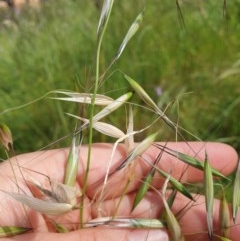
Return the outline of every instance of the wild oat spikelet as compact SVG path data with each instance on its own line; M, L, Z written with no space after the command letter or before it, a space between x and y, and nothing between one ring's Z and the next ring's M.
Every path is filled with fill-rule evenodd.
M6 124L2 123L0 123L0 142L7 151L8 151L13 148L13 143L12 134L10 129Z

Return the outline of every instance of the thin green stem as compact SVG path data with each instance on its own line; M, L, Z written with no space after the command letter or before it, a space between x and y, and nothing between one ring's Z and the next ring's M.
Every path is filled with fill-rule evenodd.
M83 228L83 222L84 204L84 200L86 196L86 194L87 182L90 168L91 158L92 149L93 133L93 119L95 107L95 101L99 85L99 74L100 66L99 68L100 62L100 55L103 37L108 23L112 8L112 3L109 10L109 11L107 15L106 20L104 24L101 32L99 36L98 37L97 43L96 58L95 82L92 100L91 101L90 115L89 122L89 132L88 151L87 160L85 172L83 185L82 190L82 199L80 209L80 228Z

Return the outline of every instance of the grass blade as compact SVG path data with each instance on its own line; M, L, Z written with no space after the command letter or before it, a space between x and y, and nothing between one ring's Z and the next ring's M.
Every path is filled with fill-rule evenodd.
M240 159L238 162L238 165L234 181L233 192L232 210L233 215L233 219L234 223L235 223L238 212L238 208L240 203Z
M13 226L3 226L1 227L0 228L0 238L13 236L17 235L22 234L32 229L30 228L21 227Z
M213 240L213 211L214 193L214 189L212 172L211 167L208 161L207 154L206 155L206 156L204 164L204 186L205 196L205 200L207 215L207 220L208 232L210 240Z

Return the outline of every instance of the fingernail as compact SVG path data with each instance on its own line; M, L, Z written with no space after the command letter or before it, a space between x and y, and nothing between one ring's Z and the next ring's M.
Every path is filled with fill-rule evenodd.
M130 233L129 237L129 241L163 241L169 241L169 238L166 232L162 230L158 229L160 230L134 230Z

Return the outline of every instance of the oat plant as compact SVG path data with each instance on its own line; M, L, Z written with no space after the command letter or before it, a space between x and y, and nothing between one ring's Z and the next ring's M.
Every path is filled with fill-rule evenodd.
M197 202L200 195L204 195L205 209L207 228L205 232L209 240L229 240L229 230L232 218L237 226L236 219L240 198L240 164L237 170L234 181L213 168L208 160L207 154L204 162L199 160L197 156L189 156L178 150L174 150L169 147L156 142L160 132L154 132L146 136L139 142L135 142L135 137L139 134L143 135L151 126L158 125L176 133L176 142L179 136L184 139L185 129L173 121L166 113L166 109L162 110L154 101L144 88L134 79L121 71L123 81L127 82L131 91L122 94L115 100L105 93L101 93L101 86L108 81L108 74L138 30L143 20L145 10L141 11L130 26L113 58L105 69L100 69L101 50L104 46L103 41L114 6L114 0L104 0L97 31L95 61L95 78L93 86L89 93L82 93L74 91L60 90L54 90L49 93L50 97L58 101L74 102L81 109L80 113L65 113L69 117L75 119L76 124L71 135L71 144L68 154L64 180L60 182L39 172L32 171L17 162L13 163L9 160L13 172L17 172L18 176L14 176L14 181L18 188L18 193L10 190L0 190L10 199L14 199L26 208L26 216L30 209L42 214L51 231L63 233L70 231L64 223L57 222L53 217L72 212L79 211L79 219L75 229L102 227L126 228L163 229L168 231L170 240L175 241L191 240L191 234L184 233L181 228L181 219ZM89 183L89 174L91 169L93 144L95 131L111 137L115 139L110 158L107 162L104 178L97 182L101 184L94 197L90 198L90 202L86 204L85 200L88 196L87 190ZM123 217L118 215L118 210L122 204L123 198L135 181L139 184L132 206L131 212L137 209L150 190L156 193L159 203L164 204L160 216L154 219L146 218L135 218L130 215ZM127 181L122 188L122 192L113 215L109 215L103 212L102 206L104 201L108 198L108 187L117 174L124 174ZM188 168L193 168L201 171L204 177L204 188L197 188L191 194L191 185L184 182L183 177ZM185 164L180 177L174 177L171 169L165 170L161 162L165 154ZM144 109L155 117L140 130L134 130L134 122L137 121L133 113L136 108ZM9 159L9 152L13 149L12 136L9 128L4 124L0 124L0 141ZM13 226L5 226L0 228L0 237L9 237L32 231L31 220L29 220L29 226L25 227ZM76 186L83 142L87 143L87 155L84 160L86 164L84 168L83 185L80 191ZM214 187L221 182L221 190L219 214L219 227L215 228L213 220L214 200L217 196ZM109 116L113 115L119 108L124 109L126 116L126 131L123 124L120 129L118 123L111 123ZM90 205L97 205L97 218L84 222L84 212ZM184 195L188 200L187 205L177 212L173 208L175 200L177 195ZM225 188L230 185L234 185L232 210L228 210L228 203L232 201L226 198ZM138 165L144 165L148 167L148 172L144 174L142 178L136 181L135 172ZM125 154L118 163L113 162L117 148L120 143L124 146ZM154 148L159 153L153 162L144 154L149 148ZM179 2L176 0L177 10L181 19L181 24L185 26ZM156 189L153 184L154 178L161 180L161 187ZM132 100L133 95L140 99L142 104L138 104ZM20 174L21 179L21 186L18 180ZM23 182L25 187L21 187Z

